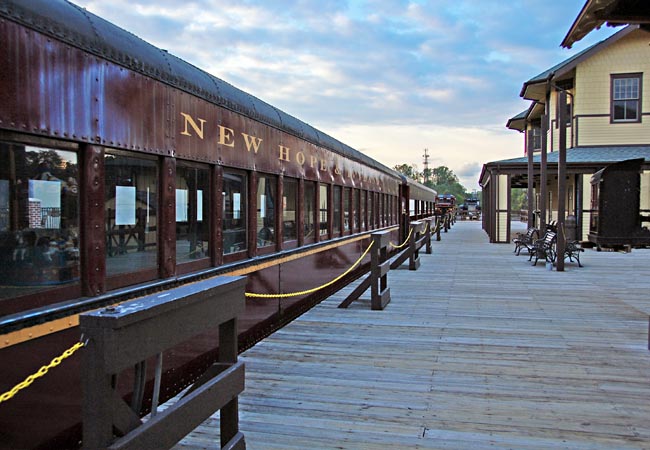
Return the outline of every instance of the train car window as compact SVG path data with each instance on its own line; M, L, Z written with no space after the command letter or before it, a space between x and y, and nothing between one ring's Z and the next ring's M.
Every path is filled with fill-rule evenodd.
M297 240L297 225L298 187L298 183L297 179L285 178L283 180L283 201L282 208L283 226L283 238L284 242L293 241Z
M360 204L360 191L357 189L352 189L352 222L353 232L357 232L360 231L360 220L359 222L360 212L359 206Z
M304 234L304 242L307 243L315 242L315 219L316 203L315 199L316 193L316 186L315 182L305 181L304 184L304 203L303 212Z
M224 171L223 184L223 217L222 221L223 235L223 251L224 255L245 251L247 248L247 210L246 206L247 192L247 176L242 173L228 171Z
M210 211L209 186L209 171L207 167L197 167L178 161L176 171L176 263L181 263L209 257Z
M333 232L335 236L339 236L341 232L342 204L342 186L333 186L333 215L332 219L333 223Z
M360 214L360 231L365 231L368 229L367 226L367 195L366 191L360 190L360 204L359 208Z
M367 193L367 230L371 230L375 228L374 215L375 210L374 197L373 192L369 191Z
M329 201L329 190L327 184L320 184L319 187L319 203L320 213L318 218L319 222L319 231L320 236L327 236L327 229L329 222L329 207L328 209Z
M352 213L351 208L351 197L352 189L345 187L343 190L343 228L344 232L349 232L351 224L351 217Z
M260 175L258 179L257 190L257 244L258 248L273 246L276 241L276 225L275 221L276 203L276 195L277 177L265 175Z
M0 271L3 286L0 290L0 299L30 294L64 285L71 285L79 282L79 247L78 165L76 152L17 144L0 142Z
M105 154L105 201L106 233L106 272L107 276L136 272L145 269L158 268L157 222L158 200L157 190L158 184L158 165L155 159L149 159L120 151L107 150Z

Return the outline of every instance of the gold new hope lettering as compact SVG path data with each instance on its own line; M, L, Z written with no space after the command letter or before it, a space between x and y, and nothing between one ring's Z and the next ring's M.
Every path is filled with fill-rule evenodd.
M190 128L202 141L204 138L204 126L207 120L198 118L198 124L190 114L180 113L184 120L184 128L180 135L191 137ZM234 148L235 144L235 130L218 124L218 144L228 147ZM241 132L243 138L248 152L252 151L257 154L264 139ZM326 172L327 170L327 161L312 155L309 159L311 167ZM291 149L281 144L278 145L279 154L278 159L287 162L291 162ZM300 165L304 165L307 159L303 151L295 152L295 162ZM337 175L342 173L338 165L335 165L334 171ZM352 179L352 171L347 175Z

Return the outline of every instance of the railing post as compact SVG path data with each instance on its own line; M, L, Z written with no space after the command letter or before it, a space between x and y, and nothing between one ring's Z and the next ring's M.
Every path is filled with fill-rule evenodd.
M383 233L372 233L373 244L371 251L371 310L383 310L386 305L390 302L390 290L387 284L387 274L390 269L390 265L387 259L387 247L389 240L389 234L385 232Z
M370 234L373 245L370 252L371 258L371 267L370 272L366 277L348 296L344 301L339 304L338 308L347 308L350 304L356 300L370 287L371 289L371 310L382 310L390 301L390 289L388 288L387 275L391 268L387 248L390 241L390 231L386 230Z
M432 254L432 249L431 236L433 232L433 219L429 218L428 218L426 219L425 220L427 229L425 235L426 233L426 241L425 239L426 247L426 254Z
M436 217L436 241L441 241L441 231L442 225L441 223L442 217L443 216L439 215L437 216Z
M410 226L412 231L410 234L409 245L409 270L416 270L420 267L419 249L417 244L419 240L422 227L422 222L411 222Z

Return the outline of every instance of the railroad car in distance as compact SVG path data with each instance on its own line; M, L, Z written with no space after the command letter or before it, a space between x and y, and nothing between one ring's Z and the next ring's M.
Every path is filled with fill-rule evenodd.
M5 392L79 340L78 314L208 277L223 275L247 275L247 293L290 293L320 286L346 271L364 252L374 230L391 230L394 243L406 237L408 221L434 215L436 192L400 174L307 124L156 47L65 0L0 0L0 245L0 358L3 367L0 392ZM79 358L76 354L37 382L0 406L0 448L78 447L81 427ZM294 318L367 270L368 256L360 267L336 284L310 294L284 298L247 299L245 315L239 319L240 349L245 349ZM217 333L165 353L161 401L170 398L196 379L215 360ZM121 395L129 397L135 375L126 372L117 387ZM136 413L147 414L153 375L148 371L144 401Z

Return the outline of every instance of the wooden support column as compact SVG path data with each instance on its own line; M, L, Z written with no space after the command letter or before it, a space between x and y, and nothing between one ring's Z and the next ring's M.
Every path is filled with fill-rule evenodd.
M558 194L557 241L556 245L557 253L556 267L557 271L564 271L564 255L566 240L565 232L566 186L566 155L567 147L566 106L567 96L566 91L559 91L559 97L558 101L559 105L559 143L558 166Z
M547 196L547 144L548 143L547 134L549 129L548 124L548 116L544 114L541 118L541 124L542 144L540 163L540 202L539 206L540 214L540 223L538 225L539 230L544 230L547 222L547 210L546 206Z

